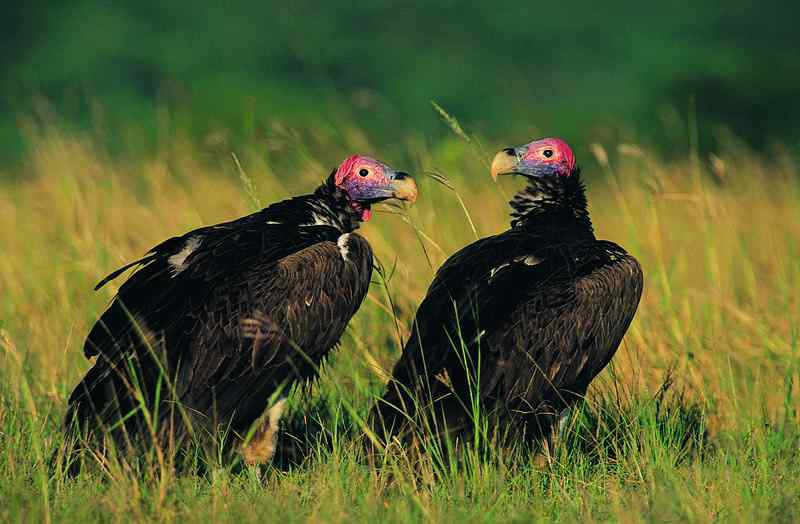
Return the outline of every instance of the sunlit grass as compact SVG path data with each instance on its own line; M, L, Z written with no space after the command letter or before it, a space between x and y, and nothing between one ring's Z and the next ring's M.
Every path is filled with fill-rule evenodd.
M474 137L428 143L415 137L385 150L354 129L313 137L313 148L285 130L278 152L220 150L173 141L159 154L129 166L113 159L97 144L47 126L31 136L33 151L13 182L0 185L0 500L2 520L136 519L353 521L372 517L382 521L552 519L751 521L786 518L800 506L800 392L800 306L800 179L791 157L780 150L764 156L732 141L710 158L662 158L634 144L607 144L576 152L587 182L592 217L598 235L623 245L639 259L646 275L645 292L636 318L615 359L590 390L588 402L570 422L566 445L551 468L540 468L521 450L463 456L461 462L441 454L395 449L371 464L359 449L361 423L407 338L413 313L439 264L452 252L475 239L507 228L506 202L516 183L492 184ZM339 160L354 151L366 152L417 175L422 194L416 206L407 210L387 208L362 228L383 268L308 401L293 395L282 441L286 448L260 480L252 471L218 467L199 477L147 466L137 473L122 465L86 471L72 480L46 464L62 443L59 426L68 394L88 365L80 350L89 327L114 294L118 281L93 294L92 287L102 277L168 236L249 213L257 201L270 202L313 189ZM484 144L487 152L534 138L513 136L510 143ZM659 391L668 376L674 382L666 394Z

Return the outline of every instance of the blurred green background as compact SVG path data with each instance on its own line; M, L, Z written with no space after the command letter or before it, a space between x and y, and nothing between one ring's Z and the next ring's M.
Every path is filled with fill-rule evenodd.
M96 135L116 153L154 149L165 136L187 136L199 141L222 135L228 144L258 143L277 122L294 129L335 128L342 122L362 128L377 144L399 141L411 134L426 136L448 133L428 101L435 100L471 131L498 140L527 141L531 133L566 136L573 142L631 140L665 148L686 143L687 127L696 115L702 148L713 148L721 133L731 132L758 148L774 141L797 146L800 130L800 43L797 2L668 2L657 5L639 1L542 3L529 1L489 3L375 1L350 4L302 0L249 2L198 0L187 2L78 0L70 2L4 2L0 19L0 136L3 160L23 157L26 145L24 123L29 118L49 119Z

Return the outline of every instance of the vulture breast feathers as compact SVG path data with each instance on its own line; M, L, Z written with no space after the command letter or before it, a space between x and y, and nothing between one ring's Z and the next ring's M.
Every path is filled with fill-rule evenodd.
M368 157L356 156L346 159L313 194L288 199L237 220L198 229L155 246L145 257L114 272L98 284L99 288L129 268L136 267L88 335L84 348L85 355L97 359L69 399L67 427L109 432L119 445L157 430L159 438L180 438L199 430L214 435L219 428L241 436L293 382L314 377L323 358L336 343L366 295L373 267L372 253L367 240L352 231L371 216L371 204L389 198L414 201L417 189L412 178ZM148 417L142 416L144 409L153 412Z
M634 316L642 292L643 276L637 261L616 244L595 239L588 213L584 191L570 148L560 139L545 139L517 148L509 148L498 154L492 167L493 174L519 174L528 179L528 186L512 200L512 227L504 233L479 240L454 254L440 268L418 310L410 336L384 396L371 414L377 434L386 437L409 436L411 427L435 427L437 431L455 433L471 430L474 402L478 400L482 413L491 417L502 432L549 438L559 416L585 393L589 384L612 358Z

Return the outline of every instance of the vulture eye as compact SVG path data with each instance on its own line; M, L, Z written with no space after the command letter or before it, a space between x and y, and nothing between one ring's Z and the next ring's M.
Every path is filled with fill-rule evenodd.
M361 170L360 168L359 175L363 177L364 177L368 176L369 172L367 169L363 168Z
M549 149L547 149L543 151L543 155L547 158L549 158L553 156L553 151Z

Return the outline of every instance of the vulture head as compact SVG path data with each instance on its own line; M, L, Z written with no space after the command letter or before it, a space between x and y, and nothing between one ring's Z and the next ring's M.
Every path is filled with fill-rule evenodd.
M591 230L584 187L580 179L580 171L570 146L561 138L543 138L518 147L504 149L497 153L492 162L491 174L495 181L501 175L518 175L527 179L527 186L516 194L509 203L512 210L512 227L528 224L532 226L545 224L549 219L561 224L565 218L577 219L580 226Z
M358 214L361 221L368 221L372 214L371 204L392 198L413 203L416 199L418 193L416 184L413 178L405 172L395 170L383 163L367 156L355 155L344 160L332 174L331 179L333 184L347 194L351 206Z
M573 176L577 169L574 155L568 144L560 138L543 138L518 147L502 149L494 158L491 167L491 175L496 180L499 175L520 175L530 179L569 177Z

